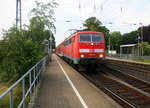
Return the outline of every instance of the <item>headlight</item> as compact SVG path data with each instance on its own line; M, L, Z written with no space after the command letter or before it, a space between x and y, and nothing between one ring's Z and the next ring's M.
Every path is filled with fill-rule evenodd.
M81 57L84 57L84 55L81 55Z
M100 54L101 59L103 56L103 54Z

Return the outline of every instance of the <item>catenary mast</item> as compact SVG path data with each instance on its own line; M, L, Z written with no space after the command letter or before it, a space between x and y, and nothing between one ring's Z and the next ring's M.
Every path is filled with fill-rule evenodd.
M21 0L16 0L16 28L17 28L21 30L22 30L22 15L21 4Z

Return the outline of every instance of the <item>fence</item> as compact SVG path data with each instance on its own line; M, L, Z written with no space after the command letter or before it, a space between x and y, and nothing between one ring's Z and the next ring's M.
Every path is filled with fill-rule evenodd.
M121 57L120 54L107 54L108 57L112 57L116 58L125 59L135 60L139 60L142 59L141 56L137 56L136 54L121 54ZM143 56L143 60L150 60L150 56Z
M43 58L35 65L25 74L15 83L6 91L0 96L0 102L6 95L10 94L9 95L10 108L13 108L14 106L13 100L14 102L13 95L13 91L15 87L21 83L22 85L22 99L19 105L18 104L18 108L22 108L20 107L26 108L26 103L27 105L26 100L27 96L29 95L30 100L29 103L32 104L32 99L34 91L35 92L39 85L41 81L41 76L43 71L44 73L45 69L46 63L49 57L47 56L49 55L46 56ZM26 86L26 85L29 85L28 90ZM26 84L27 81L30 84Z

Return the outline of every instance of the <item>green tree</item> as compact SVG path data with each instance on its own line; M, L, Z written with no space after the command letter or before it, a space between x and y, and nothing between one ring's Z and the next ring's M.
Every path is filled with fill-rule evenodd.
M87 19L86 19L84 23L83 24L84 27L86 27L86 29L83 29L87 31L88 30L89 31L93 31L102 32L104 34L106 46L108 46L108 42L109 30L104 26L101 25L103 24L99 21L100 20L95 17L91 17Z
M115 32L111 32L110 37L110 45L112 49L117 50L117 52L119 52L120 46L122 43L122 36L120 32L118 31L113 31Z
M145 42L141 43L141 45L142 49L143 47L143 52L145 56L149 56L150 54L150 46L148 42Z
M32 10L33 17L30 19L30 23L27 29L28 30L21 30L23 31L17 30L15 26L11 27L9 30L5 31L3 39L0 42L0 82L10 82L12 83L17 80L23 75L36 63L45 55L43 43L44 39L48 39L51 35L53 39L54 37L52 31L55 31L55 27L53 23L54 19L53 16L54 12L53 7L54 9L56 4L57 3L53 2L46 4L40 3L36 1L37 7ZM50 30L46 30L46 28L48 29Z
M135 30L137 31L133 31L129 33L123 34L123 37L122 44L126 45L124 44L138 44L137 37L138 39L138 35L136 34L139 34L139 31Z
M26 40L22 35L22 33L15 29L17 28L13 27L9 29L0 44L0 51L2 55L1 56L3 57L1 62L0 63L0 81L7 82L15 81L21 77L26 72L37 62L44 56L44 50L42 46L39 43L31 41L30 39Z
M45 38L48 40L49 40L50 35L52 39L52 49L55 49L56 45L55 47L55 39L54 35L51 31L47 30L45 30L44 33Z
M37 0L36 3L36 7L31 10L30 15L31 17L32 15L31 21L30 19L30 24L29 28L31 37L35 37L33 38L37 41L41 40L48 39L51 37L53 39L53 43L55 43L55 38L53 32L55 33L56 31L55 24L54 26L55 18L53 17L54 13L54 8L55 8L59 5L54 1L50 2L46 4L38 2ZM53 45L54 47L55 49L55 44ZM48 30L45 30L46 29Z
M95 31L105 33L103 34L107 34L109 30L104 26L101 25L103 24L99 21L100 20L95 17L91 17L87 19L86 19L84 24L83 22L83 26L87 27L86 28L85 30Z
M96 17L91 17L87 19L86 19L84 24L83 22L83 26L87 27L86 31L87 30L95 31L99 31L98 27L102 24Z
M31 10L30 16L31 16L35 19L39 20L44 23L45 27L48 27L49 30L55 31L56 29L54 24L55 20L54 16L53 18L54 12L54 8L55 8L59 5L54 1L50 2L46 4L38 2L37 0L36 2L36 7Z
M34 41L43 42L43 41L45 38L44 34L43 33L43 32L45 28L44 26L45 26L43 21L41 21L41 20L34 17L31 19L30 18L30 23L28 32L29 32L27 35L27 37L32 39Z

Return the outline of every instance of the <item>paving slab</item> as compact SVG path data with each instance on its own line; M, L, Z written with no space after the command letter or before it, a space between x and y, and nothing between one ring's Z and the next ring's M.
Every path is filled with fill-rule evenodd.
M120 108L122 107L115 102L115 101L110 98L105 94L89 81L80 74L66 63L54 54L52 56L52 61L48 63L45 73L44 72L42 81L37 98L35 102L34 108Z

